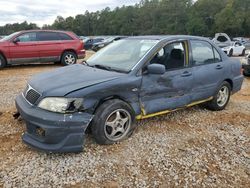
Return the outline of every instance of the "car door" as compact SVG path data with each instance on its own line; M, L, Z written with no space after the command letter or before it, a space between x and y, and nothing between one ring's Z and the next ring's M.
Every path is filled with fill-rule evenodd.
M224 77L223 76L224 72L229 67L224 64L227 62L222 61L221 57L219 53L208 41L196 40L190 40L192 56L192 62L194 79L192 93L192 102L202 100L209 100L215 93L220 83L222 83Z
M175 42L168 44L162 48L150 62L150 64L156 63L164 65L166 69L165 73L161 75L153 74L149 74L146 72L143 73L140 94L140 99L143 115L147 115L167 110L170 110L182 107L188 104L191 98L190 93L192 86L193 79L192 68L190 68L188 64L189 60L188 47L188 41L181 41L179 42Z
M61 38L58 32L42 31L37 33L38 43L37 43L39 51L40 61L43 62L54 62L59 61L63 51L63 47L62 43Z
M21 34L20 35L13 39L9 46L9 53L10 59L9 63L13 64L26 63L36 62L39 61L39 52L37 48L37 37L35 32L29 32Z

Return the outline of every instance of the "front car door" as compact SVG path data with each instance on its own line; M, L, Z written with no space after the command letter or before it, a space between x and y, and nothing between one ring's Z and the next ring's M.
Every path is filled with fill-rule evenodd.
M156 113L164 113L163 111L171 110L182 107L190 103L191 98L190 94L192 87L193 77L192 72L192 68L189 67L189 60L188 41L182 40L184 41L178 41L167 44L161 49L158 52L152 59L149 64L156 63L161 64L165 66L166 70L164 74L160 75L148 74L145 70L142 77L142 81L140 93L140 100L141 104L142 112L144 116L150 116Z
M9 62L10 64L27 63L35 62L39 61L39 52L37 48L37 37L35 32L27 32L29 33L24 33L20 35L13 39L13 41L9 46L10 61Z
M228 66L224 64L228 62L223 61L219 53L216 48L207 41L201 40L190 40L192 56L192 62L194 79L192 93L192 101L206 100L210 100L211 98L215 93L220 83L222 83L223 79L223 75L225 71L231 72L229 70L225 70L230 66Z

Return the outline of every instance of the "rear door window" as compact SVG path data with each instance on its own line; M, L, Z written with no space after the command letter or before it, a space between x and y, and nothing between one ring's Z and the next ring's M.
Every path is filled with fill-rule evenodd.
M193 65L201 65L205 64L214 63L215 61L214 53L213 48L208 42L204 41L195 40L191 40L192 55L193 59Z
M64 33L59 33L60 39L63 40L73 40L72 37L71 37L68 35Z
M214 48L213 47L214 55L214 61L215 63L223 61L221 59L221 57L218 51Z
M59 33L53 32L38 32L37 37L39 41L54 41L61 40Z

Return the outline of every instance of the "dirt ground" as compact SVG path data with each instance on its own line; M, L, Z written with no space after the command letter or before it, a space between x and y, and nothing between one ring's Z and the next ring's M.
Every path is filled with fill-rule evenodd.
M194 107L158 117L138 122L138 128L133 136L123 143L110 146L99 146L93 142L92 138L88 138L85 147L85 151L80 154L44 154L29 148L21 142L21 136L24 131L25 122L12 119L12 115L15 111L14 98L25 88L26 82L32 75L42 72L52 70L62 66L53 64L44 65L26 65L10 67L0 71L0 187L41 187L45 186L72 187L144 187L188 187L192 186L199 187L249 187L250 181L250 78L245 78L242 90L233 96L226 110L219 112L212 112L200 107ZM79 169L79 163L85 170ZM51 164L54 169L49 169ZM48 176L44 177L45 172Z

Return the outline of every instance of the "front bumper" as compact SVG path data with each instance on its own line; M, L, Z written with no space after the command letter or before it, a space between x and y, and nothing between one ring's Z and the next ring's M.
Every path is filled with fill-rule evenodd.
M21 116L25 120L27 131L22 135L23 142L32 147L36 149L41 150L47 152L79 152L83 150L83 147L85 135L85 131L93 117L93 115L86 113L81 113L79 112L71 114L62 114L50 112L31 105L26 101L22 95L18 95L16 99L16 107Z

